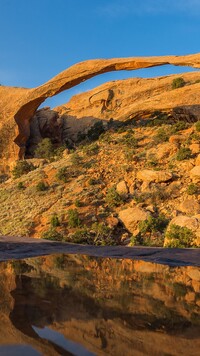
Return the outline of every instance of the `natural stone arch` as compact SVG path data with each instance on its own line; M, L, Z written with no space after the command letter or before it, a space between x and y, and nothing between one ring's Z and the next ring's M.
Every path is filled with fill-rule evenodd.
M31 118L37 109L46 98L59 94L63 91L73 87L88 79L100 74L113 71L126 70L132 70L170 64L177 66L188 66L196 68L200 68L200 54L195 55L177 56L143 57L103 59L90 60L76 64L67 69L39 87L31 89L2 87L0 90L0 96L4 96L0 104L0 108L2 112L0 120L1 150L1 160L3 165L8 164L18 159L23 158L24 148L30 132L30 127L29 123ZM4 137L1 136L3 132Z

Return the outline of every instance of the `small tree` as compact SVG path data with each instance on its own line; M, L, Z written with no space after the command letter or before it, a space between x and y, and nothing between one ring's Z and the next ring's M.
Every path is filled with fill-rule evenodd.
M181 147L177 153L176 158L178 161L187 160L185 159L190 159L192 157L192 153L189 147Z
M69 209L67 214L68 216L68 225L70 228L74 228L80 226L80 222L79 215L77 209Z
M60 226L60 222L58 217L57 214L54 214L51 218L50 223L52 228L54 228Z
M106 203L111 207L113 207L121 205L123 202L123 200L119 193L117 192L115 187L112 187L108 189L105 199Z
M50 139L48 138L44 138L37 146L37 147L35 151L35 157L39 158L43 158L50 159L54 154L54 148L52 143Z
M37 169L36 168L33 164L28 162L25 160L23 161L18 161L16 164L16 165L12 171L13 176L14 178L18 178L25 174L30 173L28 172L35 170L33 169Z
M167 241L165 244L165 247L176 248L185 248L194 246L194 243L195 235L193 232L193 231L186 227L182 227L174 224L172 224L165 234L165 237Z
M175 89L180 88L184 86L185 86L186 83L185 82L183 78L181 77L177 77L179 78L175 78L172 82L172 89Z

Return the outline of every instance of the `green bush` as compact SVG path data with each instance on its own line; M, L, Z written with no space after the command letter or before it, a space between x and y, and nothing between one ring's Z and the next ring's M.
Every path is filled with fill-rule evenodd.
M158 128L156 135L154 137L154 142L157 144L168 141L170 135L167 129L161 128L159 130Z
M141 234L146 234L147 232L152 233L159 231L159 232L163 232L165 229L168 223L168 220L165 216L161 215L157 216L159 217L154 217L150 215L147 220L146 220L139 222L139 230Z
M77 166L81 164L82 162L82 157L80 157L78 153L77 154L76 152L72 154L71 157L71 161L72 165Z
M30 163L25 160L23 161L18 161L16 164L16 165L12 171L12 174L15 179L21 177L21 176L26 174L30 172L31 171L35 170L37 168L31 163Z
M171 130L171 134L173 134L179 131L186 129L188 127L188 123L187 123L183 121L180 121L172 125Z
M185 82L183 78L181 77L177 77L179 78L175 78L172 82L172 89L175 89L180 88L184 86L185 86L186 83Z
M109 188L106 195L105 200L108 205L108 206L113 207L115 207L121 205L123 202L123 200L120 194L117 192L115 187L110 187L112 188Z
M67 236L65 240L66 241L68 241L73 243L88 244L93 244L93 237L92 237L90 232L87 227L82 227L84 228L79 229L72 234L69 238Z
M79 199L76 199L74 204L75 204L76 207L80 207L84 205L83 204Z
M58 217L57 214L54 214L51 218L50 223L52 228L54 228L60 226L60 222Z
M36 186L36 190L39 191L46 191L48 189L48 185L43 181L40 181Z
M119 143L124 145L129 148L137 148L138 146L138 142L136 138L134 137L132 133L128 132L128 133L118 139L118 141Z
M70 228L74 228L80 226L80 222L79 215L77 209L69 209L67 213L68 219L68 225Z
M167 232L166 231L165 237L167 241L165 245L165 247L176 248L183 248L192 247L194 244L195 234L190 229L186 227L182 227L174 224L172 224Z
M195 126L196 130L196 131L200 132L200 121L198 121Z
M63 235L57 231L56 230L55 228L50 228L50 229L44 232L43 233L41 237L44 239L55 241L62 241L63 239Z
M24 190L25 188L24 183L23 182L19 182L17 186L17 189L20 190Z
M192 153L190 149L191 148L185 147L181 147L177 153L176 158L178 161L187 160L185 159L190 159L192 157Z
M95 234L94 243L96 245L103 245L101 246L110 245L116 245L116 240L112 238L111 233L112 235L112 232L111 228L110 228L103 223L99 223L97 222L93 224L92 225L92 230L93 230Z
M56 178L66 183L67 182L69 178L69 174L68 167L63 167L59 169L56 174Z
M89 156L97 155L99 151L99 145L96 143L92 143L94 144L91 144L87 146L85 146L83 150L86 155Z
M36 150L35 151L35 157L40 158L44 158L49 159L54 156L54 148L52 143L50 139L48 138L44 138L37 146Z
M198 187L199 186L194 183L192 183L188 185L187 190L187 194L192 195L197 194L199 189Z

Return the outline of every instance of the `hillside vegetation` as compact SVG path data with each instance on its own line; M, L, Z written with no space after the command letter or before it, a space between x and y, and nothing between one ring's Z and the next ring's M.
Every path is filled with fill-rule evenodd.
M113 245L117 244L177 247L196 247L200 245L200 126L199 122L189 123L184 121L174 122L169 115L163 112L156 112L148 119L140 119L121 124L113 123L107 126L107 130L98 137L86 137L73 149L60 148L52 151L52 147L43 141L43 146L48 152L43 154L43 158L37 158L17 163L11 177L2 177L2 182L0 188L0 225L1 234L8 235L23 235L62 241L100 245ZM30 167L30 173L27 167L26 161Z

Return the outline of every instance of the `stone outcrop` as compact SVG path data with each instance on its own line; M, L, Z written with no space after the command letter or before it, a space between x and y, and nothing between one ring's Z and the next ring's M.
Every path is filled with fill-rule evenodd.
M196 166L193 168L192 169L190 172L190 178L191 178L193 182L198 183L200 182L200 165L199 165L197 166Z
M26 148L26 144L30 134L30 122L36 111L41 104L47 98L55 95L97 75L111 71L126 70L132 70L170 64L174 65L189 66L196 68L200 68L200 54L194 54L196 55L178 56L149 57L108 59L100 59L87 61L76 64L62 72L47 82L40 86L32 89L8 87L0 86L0 109L1 113L0 122L0 134L1 140L0 144L1 154L0 158L2 167L1 168L5 170L9 168L12 161L23 158ZM105 109L108 109L110 103L113 99L113 93L110 88L103 99L96 97L97 101L103 100ZM187 101L187 95L190 96L191 88L188 87L184 95L184 102L190 103L192 101ZM90 99L91 103L96 102L94 97ZM173 94L169 99L173 102ZM195 86L199 88L198 82Z
M171 172L163 171L158 171L145 169L137 172L137 178L145 182L155 182L157 183L166 182L172 179L172 174Z
M132 207L134 208L129 207L119 212L119 218L123 223L129 232L133 233L135 235L139 232L138 223L147 219L149 215L149 213L138 207Z

